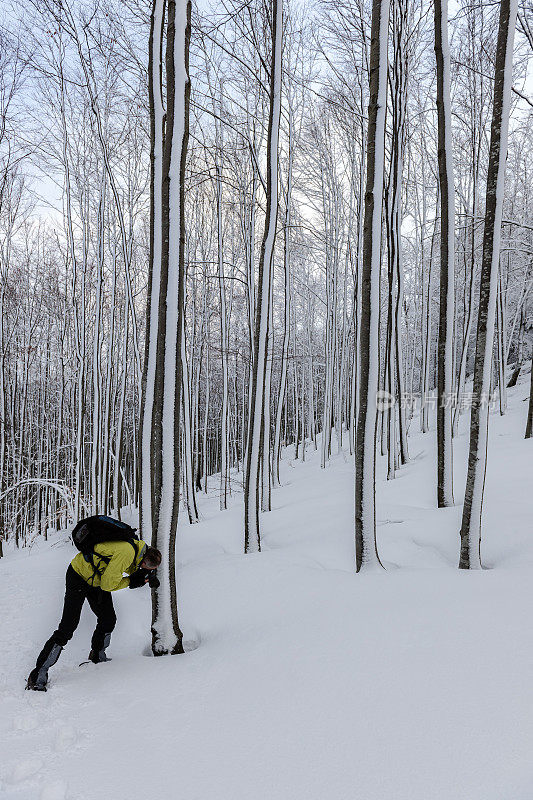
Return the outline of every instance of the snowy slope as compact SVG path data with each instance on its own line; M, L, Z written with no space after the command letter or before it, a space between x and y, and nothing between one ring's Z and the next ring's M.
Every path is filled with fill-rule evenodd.
M189 650L183 657L146 658L150 612L148 591L125 591L115 594L119 622L110 647L111 664L77 666L87 655L93 619L87 608L79 630L54 669L47 694L23 692L24 680L42 643L55 627L61 608L65 568L73 553L69 544L42 545L0 559L0 800L138 800L142 798L202 800L529 800L533 797L533 633L531 621L533 601L533 441L524 441L527 380L511 392L508 415L492 417L483 532L483 562L490 569L471 573L457 571L460 508L435 510L433 434L419 435L413 420L409 463L391 483L380 476L377 499L379 547L387 572L354 575L353 506L353 465L347 453L334 457L325 471L312 451L305 463L283 460L283 487L273 493L274 511L262 517L264 551L242 556L242 502L236 493L231 510L220 514L215 495L201 503L203 522L191 528L180 519L179 584L181 619ZM467 441L465 417L455 447L456 501L464 490Z

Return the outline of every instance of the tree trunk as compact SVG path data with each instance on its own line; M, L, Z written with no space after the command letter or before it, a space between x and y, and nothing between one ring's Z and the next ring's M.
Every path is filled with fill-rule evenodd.
M375 472L376 452L377 396L379 381L379 293L381 258L382 210L385 146L385 126L387 71L387 45L389 17L389 0L373 0L370 63L370 96L368 113L367 160L367 174L363 242L360 351L360 373L359 406L356 440L355 487L355 524L356 570L381 565L377 549L375 519Z
M517 11L517 0L501 0L495 68L494 99L486 193L485 218L475 361L474 369L468 468L461 531L461 549L459 567L465 569L476 569L481 567L480 549L481 535L481 519L487 455L490 387L494 338L501 228L510 106L510 93L512 77L513 45Z
M270 93L267 144L267 181L265 227L259 262L254 341L254 350L249 427L244 488L245 520L245 553L260 551L259 500L262 430L264 423L265 382L270 292L278 207L278 147L281 106L282 58L282 0L272 0L272 59L270 73Z
M161 268L162 232L162 213L161 202L163 143L165 122L162 95L162 65L165 0L153 0L149 45L148 83L150 111L150 244L146 320L145 357L143 373L140 419L141 430L139 435L140 457L140 498L139 519L141 535L149 541L152 537L152 511L154 480L151 458L153 427L153 413L159 302Z
M183 461L185 470L184 481L187 510L190 524L197 524L199 520L194 483L193 452L193 443L190 394L190 380L186 349L184 318L184 313L182 319L181 342L181 361L183 413L182 427L183 437L182 441Z
M533 437L533 355L532 357L531 364L530 387L530 395L529 400L528 415L525 434L526 439Z
M281 427L283 407L285 402L287 375L287 358L288 354L291 290L290 277L290 211L292 191L292 149L291 145L292 117L289 111L288 154L289 160L287 178L284 232L284 329L281 358L281 371L276 414L273 454L273 478L275 485L280 485L279 467L281 444Z
M448 39L448 0L435 0L434 6L435 18L435 48L437 72L438 150L441 232L440 259L440 309L439 313L437 395L437 500L439 508L453 505L453 470L451 402L452 394L454 294L454 275L455 199L453 165L450 93L450 55Z
M162 169L162 244L154 393L152 448L152 462L154 470L153 527L152 544L162 551L164 560L161 570L161 586L152 592L152 648L154 655L183 653L182 636L178 620L175 567L175 549L179 504L180 479L179 470L179 443L182 378L181 365L181 343L184 308L185 242L185 170L188 140L190 83L188 75L191 6L189 0L169 0L168 7L166 66L167 92L167 120Z

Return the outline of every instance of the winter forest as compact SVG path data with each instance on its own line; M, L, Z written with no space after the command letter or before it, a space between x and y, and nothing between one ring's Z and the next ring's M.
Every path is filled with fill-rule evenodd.
M193 798L200 800L387 800L527 800L533 796L531 689L533 418L533 6L530 0L314 0L109 0L34 0L5 4L0 13L0 559L2 617L0 687L1 799L96 800L104 788L114 797ZM75 553L69 536L77 520L98 514L124 521L162 554L158 588L117 594L118 623L111 665L73 671L83 652L75 638L56 669L50 693L43 697L20 691L31 661L60 612L65 567Z

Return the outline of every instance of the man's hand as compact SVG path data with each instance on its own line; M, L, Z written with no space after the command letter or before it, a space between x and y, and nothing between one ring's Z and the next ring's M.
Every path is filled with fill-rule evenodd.
M133 589L142 587L148 582L149 576L146 570L142 569L139 569L131 575L129 581L129 588Z
M150 570L152 571L149 571L148 581L149 585L152 589L156 589L160 587L160 582L156 575L156 571L154 570Z

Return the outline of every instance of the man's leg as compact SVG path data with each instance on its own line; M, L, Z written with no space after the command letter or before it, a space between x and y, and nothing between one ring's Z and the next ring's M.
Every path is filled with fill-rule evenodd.
M98 589L90 589L88 593L87 598L91 608L97 617L97 624L91 640L91 650L88 659L96 663L108 660L105 651L110 644L111 634L116 624L116 616L113 605L112 597L111 593Z
M45 644L28 679L27 688L45 692L48 679L48 669L56 663L63 648L72 637L79 623L82 608L86 595L87 583L69 566L66 575L66 584L63 613L57 629Z

